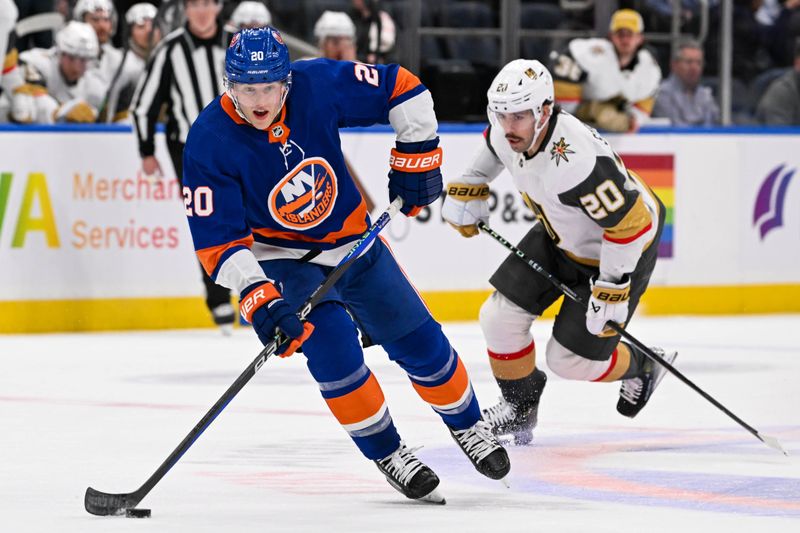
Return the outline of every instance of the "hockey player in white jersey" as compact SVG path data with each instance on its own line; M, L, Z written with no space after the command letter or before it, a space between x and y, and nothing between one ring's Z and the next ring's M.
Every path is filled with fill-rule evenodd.
M565 52L555 56L553 68L556 101L567 111L598 128L618 132L635 131L649 120L661 79L661 70L652 53L642 45L644 25L640 14L630 9L622 9L615 12L611 19L608 38L573 39Z
M154 5L146 2L140 2L131 6L125 13L125 20L127 31L127 41L123 54L123 59L112 77L106 97L100 112L100 121L109 123L114 122L123 122L129 120L129 109L136 86L143 75L146 63L150 53L161 38L161 31L155 23L158 10Z
M629 322L655 266L658 241L664 224L665 210L661 201L594 130L554 104L552 76L539 61L519 59L507 64L493 81L488 93L490 125L485 133L485 144L457 183L448 184L442 216L464 236L478 235L477 221L489 221L489 183L507 168L524 201L539 219L517 246L589 302L588 310L565 298L545 351L549 369L565 379L592 381L622 381L617 411L632 418L644 407L664 373L663 367L653 364L639 349L623 341L606 326L606 321ZM501 402L482 413L498 435L513 435L517 444L529 443L536 422L539 399L546 382L546 374L536 367L536 351L530 331L531 323L562 295L550 282L512 254L504 261L489 281L496 290L481 307L480 323L486 340L491 367L502 394ZM671 363L677 355L673 353L663 356Z
M107 84L95 69L88 68L90 64L99 54L98 40L93 29L86 23L71 21L56 34L56 46L49 49L35 48L21 53L19 59L25 84L16 89L12 97L11 114L13 120L20 123L36 123L47 124L58 122L90 123L96 121L98 108L106 92Z
M98 39L100 50L97 58L90 67L97 70L106 83L110 84L123 58L122 51L112 45L111 40L117 29L117 13L111 0L78 0L73 11L74 20L87 23L94 29Z

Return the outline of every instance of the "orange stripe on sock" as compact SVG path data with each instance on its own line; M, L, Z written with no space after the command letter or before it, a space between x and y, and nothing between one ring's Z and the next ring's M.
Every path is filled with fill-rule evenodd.
M330 398L325 400L330 410L337 419L343 426L360 422L376 414L385 402L385 398L378 382L374 375L371 374L367 381L361 386L355 390L338 398Z
M459 357L457 360L457 367L453 375L448 381L441 385L429 387L414 382L413 385L420 397L428 403L434 406L445 406L455 403L463 397L469 384L469 378L465 367Z

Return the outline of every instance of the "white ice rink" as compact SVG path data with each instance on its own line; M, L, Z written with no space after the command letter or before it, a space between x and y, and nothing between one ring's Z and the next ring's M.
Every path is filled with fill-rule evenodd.
M404 498L385 482L375 466L362 458L324 404L300 356L270 360L139 506L152 509L152 519L92 516L83 511L83 495L87 485L108 492L132 492L144 482L260 350L252 331L238 329L234 338L223 338L214 330L77 335L0 336L0 532L234 532L257 531L439 532L458 533L470 531L599 532L800 532L800 316L636 319L630 331L647 343L680 350L676 367L761 433L777 437L791 455L785 458L768 447L669 374L645 410L633 421L615 413L618 385L567 382L549 372L533 446L511 449L511 489L481 477L458 450L437 416L417 397L404 374L377 347L367 350L367 362L379 379L401 435L439 475L447 506L422 505ZM479 327L475 323L444 326L465 361L482 405L489 406L498 394L486 361ZM534 337L543 354L552 322L535 324Z

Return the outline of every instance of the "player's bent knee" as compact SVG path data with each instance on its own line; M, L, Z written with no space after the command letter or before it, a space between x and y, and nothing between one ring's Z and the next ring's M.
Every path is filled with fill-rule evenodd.
M515 352L531 343L530 328L535 316L518 306L496 291L485 301L480 310L479 320L485 339L490 350L505 352Z
M574 353L562 345L552 336L546 348L546 356L548 368L556 374L565 379L586 381L590 381L596 378L599 373L607 366L607 362L591 360Z

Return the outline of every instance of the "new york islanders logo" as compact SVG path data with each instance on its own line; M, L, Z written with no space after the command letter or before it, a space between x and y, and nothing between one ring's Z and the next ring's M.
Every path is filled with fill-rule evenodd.
M273 219L286 228L294 230L305 230L318 226L332 213L338 193L336 177L331 165L323 158L315 157L303 160L293 169L273 188L268 198L268 206Z

